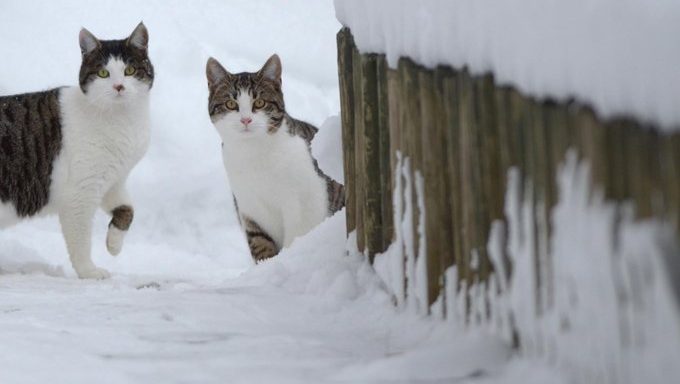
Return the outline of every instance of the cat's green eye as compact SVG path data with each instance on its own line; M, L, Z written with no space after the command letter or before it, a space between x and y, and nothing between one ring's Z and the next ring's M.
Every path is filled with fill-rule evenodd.
M105 69L100 69L97 73L98 76L102 78L108 78L110 75L109 71Z
M125 68L124 73L127 76L131 76L135 74L136 72L136 68L131 65L129 65Z
M227 108L231 110L233 110L237 109L238 105L234 100L228 100L226 104Z
M263 108L265 104L265 101L261 99L256 99L254 103L254 107L258 109L261 108Z

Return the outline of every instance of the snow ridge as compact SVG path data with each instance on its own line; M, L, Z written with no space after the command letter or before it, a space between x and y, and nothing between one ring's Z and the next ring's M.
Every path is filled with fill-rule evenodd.
M390 67L396 67L399 57L408 57L430 68L443 64L459 68L468 67L474 75L491 71L500 85L514 85L523 93L541 98L548 97L563 100L572 97L593 106L603 118L622 115L656 123L669 132L680 130L680 70L680 52L678 41L680 34L680 2L669 0L650 1L642 0L510 0L501 2L490 0L424 0L420 1L400 0L335 0L336 16L343 25L350 28L360 52L385 53Z

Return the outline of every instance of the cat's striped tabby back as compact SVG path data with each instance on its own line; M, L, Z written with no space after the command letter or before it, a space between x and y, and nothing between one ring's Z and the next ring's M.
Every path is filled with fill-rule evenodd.
M207 64L207 74L209 90L209 112L211 119L223 141L222 150L224 163L242 226L245 232L252 256L257 262L276 255L282 247L288 246L295 238L306 233L330 215L344 206L344 187L321 171L311 154L310 144L317 130L314 126L291 117L286 113L281 84L281 63L278 55L273 55L258 72L231 74L212 57Z
M133 208L125 187L125 181L130 171L147 150L149 138L149 93L154 77L154 71L147 54L148 34L146 27L140 23L128 38L120 40L99 40L87 30L80 30L79 41L82 57L78 87L63 87L42 92L0 97L0 228L11 225L25 218L48 214L58 214L72 265L80 278L106 278L109 272L95 266L91 259L91 237L93 216L99 207L112 215L107 236L107 248L112 255L120 253L124 236L132 221Z

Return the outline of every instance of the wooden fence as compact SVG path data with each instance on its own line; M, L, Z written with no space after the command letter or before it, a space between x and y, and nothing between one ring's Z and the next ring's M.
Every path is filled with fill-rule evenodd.
M485 280L494 271L486 253L491 223L495 220L505 220L504 207L507 171L513 166L519 168L522 188L530 188L535 218L533 226L536 263L549 259L548 243L551 232L551 209L557 202L556 173L569 148L575 148L581 158L589 161L593 184L601 188L608 200L635 202L637 218L658 217L676 224L680 223L680 133L664 133L629 118L602 121L590 108L575 101L559 102L529 98L512 88L497 85L492 74L472 75L464 68L439 67L433 70L420 67L407 58L400 59L397 69L389 68L383 55L358 53L349 30L345 28L337 36L342 115L345 178L347 193L347 232L356 231L358 248L371 258L387 249L394 239L393 190L396 180L395 169L398 152L411 160L410 172L422 175L424 188L424 216L414 209L411 224L415 232L420 218L424 217L429 304L441 294L446 283L444 271L453 264L457 266L458 282L470 284ZM537 272L536 279L538 285L543 277Z

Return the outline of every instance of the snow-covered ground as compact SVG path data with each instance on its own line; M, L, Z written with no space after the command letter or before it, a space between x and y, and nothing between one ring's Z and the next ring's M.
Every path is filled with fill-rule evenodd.
M521 361L506 365L511 351L500 339L480 333L459 333L453 325L395 309L382 284L360 256L345 256L344 213L339 213L271 262L254 267L236 219L219 152L219 138L208 120L205 63L210 54L235 71L258 69L274 51L281 56L284 67L283 81L289 113L319 125L339 112L335 36L339 28L331 1L124 1L112 0L93 2L72 0L55 2L1 1L0 8L0 94L12 94L76 83L80 59L77 36L83 25L100 38L123 38L143 19L150 32L150 52L157 74L152 94L152 143L148 155L133 172L129 184L135 203L136 217L121 255L114 259L106 253L104 242L107 219L103 213L96 216L93 252L95 263L110 270L114 277L105 281L79 281L71 268L56 218L35 219L0 232L0 383L169 383L410 382L447 383L453 381L505 382L513 378L559 381L550 370ZM323 127L314 149L329 173L340 175L338 118L331 118Z
M344 220L342 212L326 222L275 260L247 271L236 279L228 268L216 266L214 271L185 275L181 269L173 273L120 273L106 281L83 281L40 273L0 275L0 383L19 383L284 383L363 382L398 383L410 382L447 383L456 378L481 378L493 382L506 368L511 375L523 365L504 367L511 351L500 339L477 334L456 334L452 325L395 311L388 296L362 257L345 256ZM318 251L323 243L327 251ZM186 251L186 259L195 257ZM150 247L150 252L163 252ZM134 255L144 259L145 253Z

